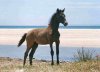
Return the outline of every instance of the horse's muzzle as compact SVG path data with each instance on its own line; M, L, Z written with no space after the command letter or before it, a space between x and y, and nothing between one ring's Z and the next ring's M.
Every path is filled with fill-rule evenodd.
M67 26L68 24L68 22L66 22L65 21L64 26Z

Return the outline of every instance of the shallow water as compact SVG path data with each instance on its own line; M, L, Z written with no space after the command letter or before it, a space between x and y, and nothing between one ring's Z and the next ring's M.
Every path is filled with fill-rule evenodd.
M24 53L26 49L26 46L24 45L20 46L22 47L18 47L15 45L0 45L0 57L8 57L15 58L19 58L23 59ZM74 55L75 54L77 53L77 49L79 49L79 47L60 47L60 48L59 52L60 50L59 58L60 56L60 61L73 61ZM48 46L43 46L39 45L34 55L34 58L37 59L42 60L40 59L45 60L51 60L50 49L50 47ZM88 49L96 52L95 53L94 55L95 55L99 54L100 56L100 48L86 48L84 49ZM55 45L54 47L54 53L55 51L54 55L54 59L56 59L56 54Z

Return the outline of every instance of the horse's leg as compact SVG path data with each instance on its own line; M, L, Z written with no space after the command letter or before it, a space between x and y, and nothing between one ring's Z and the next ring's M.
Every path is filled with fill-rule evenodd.
M52 45L54 43L50 43L51 52L49 53L51 53L52 61L51 65L54 65L54 63L53 59L54 53Z
M38 46L37 42L36 44L35 42L34 44L29 55L30 65L32 65L32 59L35 52Z
M24 54L24 58L23 67L25 65L27 56L28 56L28 51L29 53L30 48L27 48Z
M59 45L60 41L58 39L56 42L56 50L57 60L57 64L59 64Z

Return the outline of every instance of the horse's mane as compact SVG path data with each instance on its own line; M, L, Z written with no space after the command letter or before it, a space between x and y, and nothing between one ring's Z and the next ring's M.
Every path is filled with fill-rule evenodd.
M56 22L58 22L57 19L57 12L53 14L50 20L49 27L53 28L52 29L52 37L55 38L59 38L60 35L58 30L59 24Z
M56 18L56 14L58 13L54 13L51 17L49 24L50 25L52 25L54 22Z

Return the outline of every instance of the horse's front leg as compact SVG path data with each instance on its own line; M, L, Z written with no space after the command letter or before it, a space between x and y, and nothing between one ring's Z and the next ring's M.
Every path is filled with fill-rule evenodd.
M59 47L60 41L58 39L56 42L56 52L57 60L57 64L59 64Z
M51 53L50 51L52 59L51 65L54 65L54 63L53 59L54 53L52 45L54 43L50 43Z

